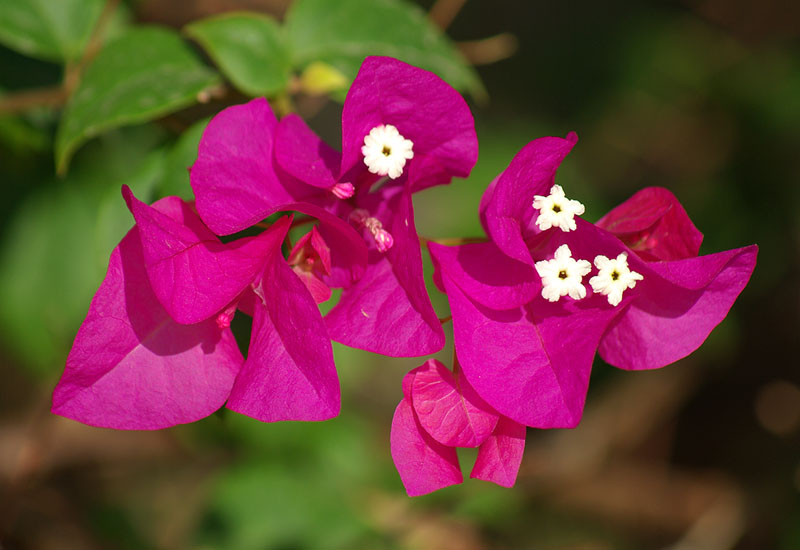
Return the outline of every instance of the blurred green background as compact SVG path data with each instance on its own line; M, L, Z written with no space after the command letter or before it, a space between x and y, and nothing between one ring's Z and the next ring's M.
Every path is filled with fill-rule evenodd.
M417 6L392 0L209 0L105 2L101 0L2 0L0 9L0 549L303 548L800 549L800 314L800 4L790 0L736 0L523 2L508 0L422 0ZM133 222L118 192L123 183L150 200L170 193L191 197L186 171L208 115L265 93L279 109L296 108L330 143L338 143L343 87L366 53L391 54L438 71L469 97L477 125L481 156L471 178L415 196L418 231L428 237L480 236L477 207L483 189L523 145L536 137L576 131L581 139L558 173L558 181L587 206L586 219L594 220L643 186L662 185L675 192L704 236L703 254L756 243L761 247L756 272L730 314L696 354L659 371L626 373L596 361L583 422L576 430L530 431L517 487L508 490L472 480L418 499L407 498L389 456L388 433L403 374L426 359L391 359L337 346L335 352L343 390L342 415L329 422L264 424L225 410L194 424L157 432L120 432L91 428L49 414L49 399L78 326L104 273L109 252ZM209 17L238 9L265 14L228 27ZM447 300L431 290L437 312L447 316ZM476 453L460 454L467 473ZM439 357L450 365L450 344ZM234 325L248 329L241 314Z

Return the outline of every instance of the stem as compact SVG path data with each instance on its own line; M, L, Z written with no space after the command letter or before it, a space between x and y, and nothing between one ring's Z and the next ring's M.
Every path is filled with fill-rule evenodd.
M450 25L467 0L437 0L428 12L428 16L431 21L441 29L444 30Z
M63 87L58 86L31 90L6 95L0 98L0 113L6 113L11 114L26 111L34 107L49 106L60 106L66 101L67 93Z
M302 218L294 220L291 225L291 228L299 227L305 225L311 224L317 222L316 218L310 217L304 217L306 218Z
M419 238L422 244L427 244L431 242L438 244L449 246L454 246L463 244L487 242L489 240L485 237L476 237L454 238L442 238L434 239L425 237L420 235Z
M310 217L301 217L303 218L298 218L292 221L290 228L298 227L316 222L316 218ZM253 226L265 229L269 229L273 225L270 223L263 222L254 223Z
M287 115L296 111L296 110L289 92L288 91L279 94L273 98L271 104L280 119Z
M66 63L62 85L30 90L6 95L0 99L0 113L14 113L23 112L36 107L57 107L63 105L77 87L84 69L101 48L104 31L120 0L108 0L105 5L100 15L80 60Z
M484 65L494 63L510 57L515 53L518 47L518 42L517 37L510 33L500 33L500 34L482 39L470 41L460 41L457 45L460 51L471 65Z
M63 87L68 97L77 87L81 77L86 67L102 48L103 36L107 26L111 19L119 4L120 0L107 0L99 17L94 27L80 60L76 63L68 63L66 66Z

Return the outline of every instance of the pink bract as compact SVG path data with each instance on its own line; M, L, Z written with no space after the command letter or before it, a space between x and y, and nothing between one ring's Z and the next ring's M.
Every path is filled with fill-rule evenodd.
M127 187L122 192L138 223L113 252L108 271L74 343L64 374L54 392L53 412L94 425L124 429L156 429L204 418L227 402L229 408L265 421L288 420L323 420L339 414L339 388L328 331L309 290L284 259L280 249L291 220L282 217L260 235L222 244L203 223L190 204L170 196L149 207L135 198ZM363 272L367 252L354 230L334 216L311 205L297 205L318 215L321 224L308 235L316 242L326 279L350 282ZM240 300L247 313L255 317L247 361L243 359L229 327ZM321 247L323 233L342 252L333 257Z
M150 287L145 270L138 228L134 227L112 253L106 277L95 296L67 359L65 371L54 391L52 412L90 425L122 429L159 429L182 423L192 422L207 416L222 406L227 398L243 360L230 329L221 329L213 319L192 325L182 325L174 321L162 307Z
M394 463L409 496L419 496L455 484L463 481L455 447L479 447L478 456L470 477L493 482L509 488L514 484L524 451L525 427L500 415L478 396L464 377L453 373L436 360L429 360L404 376L403 397L395 412L391 434L391 449Z
M331 342L316 303L304 285L278 253L268 259L259 287L255 288L255 308L251 340L247 358L232 390L227 408L266 422L282 420L324 420L338 416L340 404L339 382L334 363Z
M155 294L172 318L182 324L192 324L213 316L230 303L249 286L263 269L265 257L280 247L288 229L290 219L284 218L259 236L241 239L225 245L203 224L188 204L175 197L165 198L161 204L172 211L173 218L135 199L128 187L123 187L123 195L137 223L142 240L145 267Z

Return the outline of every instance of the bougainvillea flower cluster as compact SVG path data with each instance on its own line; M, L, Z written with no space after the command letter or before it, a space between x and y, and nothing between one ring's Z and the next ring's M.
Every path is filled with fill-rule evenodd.
M697 349L726 314L749 279L755 264L757 248L753 246L698 257L702 237L674 196L663 188L645 188L593 225L577 216L584 211L554 181L556 170L578 139L572 134L565 139L550 137L535 140L521 150L483 196L480 216L491 241L450 247L429 244L437 269L437 281L448 295L453 317L454 341L464 375L484 400L501 413L522 424L539 428L574 427L581 418L595 351L609 364L628 370L654 369L670 364Z
M350 346L392 356L417 356L437 352L444 344L444 334L425 289L419 240L415 228L411 195L416 191L468 175L477 158L477 142L472 115L462 96L434 74L390 58L372 57L365 60L345 100L342 116L342 153L325 144L298 115L290 114L278 122L264 99L221 111L209 124L200 143L198 158L190 173L200 215L213 231L225 235L237 232L278 211L297 210L291 205L302 202L322 208L347 222L362 234L370 253L365 272L345 287L338 303L325 319L332 338Z
M470 173L478 154L473 118L464 99L438 76L388 57L366 58L343 105L341 152L322 141L295 113L278 120L265 98L224 109L208 123L189 174L196 201L167 197L148 206L123 187L123 196L136 223L111 254L107 273L80 328L53 396L53 412L88 424L121 429L159 429L203 418L223 406L263 421L331 419L340 412L340 391L330 340L390 356L424 356L442 350L446 337L426 290L411 195ZM428 240L437 287L449 296L455 348L453 371L432 358L406 375L391 429L391 454L409 496L424 494L463 481L456 448L478 448L470 476L509 487L517 480L527 428L574 427L581 419L594 356L627 371L662 367L695 351L725 316L754 271L756 246L698 256L702 236L672 193L661 188L646 188L593 224L583 219L585 206L555 181L556 170L578 140L575 134L537 139L525 146L485 191L478 212L488 239L450 247ZM246 357L241 353L230 326L239 312L253 318ZM342 289L337 303L323 317L318 305L332 298L333 289Z
M137 225L113 252L106 279L97 293L67 361L67 368L55 391L53 411L93 425L130 429L155 429L200 419L222 406L265 421L327 419L339 414L339 389L329 337L352 345L394 355L418 355L438 351L444 344L443 332L425 291L419 242L413 223L411 192L467 175L477 159L477 142L471 113L460 95L435 75L389 58L368 58L353 84L343 111L343 151L341 155L318 139L298 116L291 115L278 122L265 99L226 109L208 123L190 176L197 203L191 205L171 196L150 207L123 190ZM293 245L285 260L281 250L293 219L281 217L260 234L223 244L216 235L229 235L258 224L275 212L299 212L317 224ZM238 309L253 317L252 335L246 360L239 352L228 325ZM316 304L330 298L332 288L346 288L338 305L324 320ZM375 164L373 147L379 149L382 165Z

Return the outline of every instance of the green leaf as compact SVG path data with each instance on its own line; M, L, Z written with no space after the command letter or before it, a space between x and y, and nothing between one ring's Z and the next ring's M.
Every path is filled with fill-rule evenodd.
M273 95L283 90L287 85L291 68L290 58L280 27L272 18L261 14L241 12L212 17L192 23L184 28L185 33L196 41L204 48L226 77L240 90L250 96Z
M56 138L56 162L58 173L65 173L70 158L75 150L88 139L114 127L143 122L169 113L195 103L200 95L219 82L217 75L203 64L177 34L170 30L154 27L144 28L140 27L127 32L104 48L87 70L78 88L67 104Z
M111 134L81 155L81 162L66 180L47 183L30 196L18 207L5 235L0 256L0 332L4 347L18 356L21 364L41 373L55 373L62 367L73 338L105 273L110 252L134 223L120 194L121 184L128 184L140 199L150 201L155 183L160 179L165 157L161 151L150 152L159 137L148 128Z
M189 169L194 163L197 157L199 141L210 119L206 118L195 123L181 135L167 156L164 174L157 190L158 197L171 196L178 196L186 200L194 200L193 192L190 186Z
M2 0L2 7L0 11L0 42L26 55L48 60L63 61L73 60L80 55L103 8L103 0Z
M315 61L322 61L331 64L352 79L364 58L369 55L387 55L434 72L458 89L467 91L477 97L485 96L485 91L476 72L463 58L454 46L419 8L402 0L296 0L287 15L286 25L295 67L301 68Z

